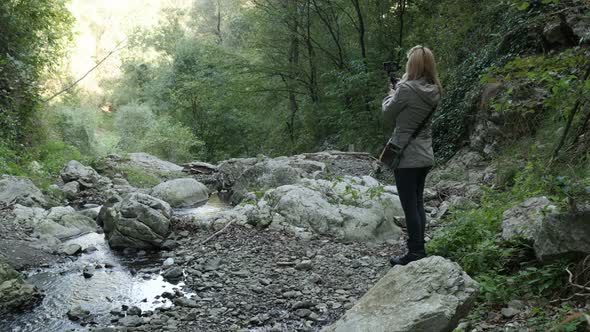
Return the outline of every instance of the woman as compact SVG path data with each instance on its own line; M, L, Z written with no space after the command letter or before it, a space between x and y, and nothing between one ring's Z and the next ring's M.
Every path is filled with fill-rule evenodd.
M401 157L398 168L394 172L400 200L404 211L409 238L407 243L408 251L407 255L392 257L390 261L391 265L405 265L426 256L424 245L424 232L426 224L426 217L423 204L423 194L426 176L434 163L432 144L431 116L442 94L442 86L439 80L434 56L431 50L422 46L416 46L409 51L405 74L400 82L394 87L392 86L388 96L383 100L383 112L387 119L395 122L395 128L392 139L393 143L401 147L408 145ZM425 120L424 126L415 139L410 138Z

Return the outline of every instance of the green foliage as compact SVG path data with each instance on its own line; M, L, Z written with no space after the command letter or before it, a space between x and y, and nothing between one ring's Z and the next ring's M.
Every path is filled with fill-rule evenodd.
M62 106L49 112L48 121L51 129L55 131L60 140L67 144L75 147L84 154L89 155L94 155L97 151L97 141L96 137L97 123L97 114L98 110L90 108L78 107L70 107Z
M30 178L37 186L46 191L52 183L54 183L64 165L71 160L85 160L82 156L78 149L59 140L48 140L34 148L25 150L24 149L14 150L8 145L4 144L0 140L0 174L6 174ZM35 161L38 165L34 166Z
M175 122L170 118L162 117L156 121L154 128L149 129L146 134L141 143L141 150L155 155L167 160L175 162L186 162L197 157L203 144L203 142L193 135L192 131L187 127Z
M151 188L161 183L161 179L156 176L141 169L136 167L122 166L117 170L121 171L129 183L129 184L138 188Z
M551 198L555 202L562 203L562 209L569 209L568 203L572 200L577 202L588 195L586 188L588 181L582 179L585 175L574 169L563 168L559 165L547 165L544 153L526 145L529 150L505 150L505 156L498 157L501 165L502 160L520 158L525 162L525 166L511 169L511 180L501 187L502 191L488 189L480 200L478 208L463 211L458 209L451 211L450 217L445 221L449 224L439 229L428 244L428 253L448 257L457 262L473 277L480 283L482 290L480 297L483 302L489 304L504 303L514 298L539 297L548 296L562 291L568 279L564 269L572 262L565 260L546 265L542 265L536 261L533 250L529 244L520 240L506 241L501 236L501 226L503 212L529 198L543 195Z
M156 121L155 116L149 106L145 105L130 104L128 105L121 106L116 113L114 121L116 131L121 138L119 142L119 147L125 151L136 152L141 151L142 142L148 131L156 125Z
M184 162L197 157L203 144L193 133L191 129L167 116L156 116L148 105L131 104L120 107L115 116L115 130L120 138L119 143L119 148L127 152L146 152L174 162Z
M72 36L70 29L72 22L72 18L63 1L59 0L19 1L9 0L0 2L0 70L0 134L0 138L14 146L20 143L32 143L33 134L38 132L38 125L35 121L35 115L40 108L39 87L38 82L43 74L56 68L59 61L65 50L65 46Z

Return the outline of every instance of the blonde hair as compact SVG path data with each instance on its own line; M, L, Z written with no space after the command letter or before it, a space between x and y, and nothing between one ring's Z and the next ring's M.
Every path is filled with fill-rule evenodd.
M443 90L442 85L439 79L434 54L429 48L419 45L410 49L407 54L408 60L406 66L406 72L403 77L403 80L417 80L422 78L429 82L429 83L437 85L440 93L442 94Z

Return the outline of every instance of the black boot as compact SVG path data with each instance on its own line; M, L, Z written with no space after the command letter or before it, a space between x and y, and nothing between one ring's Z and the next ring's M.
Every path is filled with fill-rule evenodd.
M392 266L401 265L406 265L410 263L411 262L419 260L426 257L426 254L423 252L409 252L405 255L392 257L389 261Z
M426 257L425 249L424 246L424 242L416 243L410 243L409 241L408 246L409 252L403 256L397 256L390 258L390 263L392 266L399 265L406 265L411 262L419 260Z

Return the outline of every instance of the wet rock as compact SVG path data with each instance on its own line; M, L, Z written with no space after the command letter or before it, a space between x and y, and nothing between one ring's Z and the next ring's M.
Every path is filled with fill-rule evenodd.
M28 179L14 176L2 175L0 178L0 206L10 206L16 204L28 207L41 207L47 205L46 199L40 190Z
M22 225L26 225L33 229L34 234L39 237L44 236L50 236L60 239L64 239L76 236L96 230L96 222L93 220L77 212L71 207L54 207L49 210L38 208L27 207L20 205L15 205L11 213L13 215L14 221Z
M142 311L139 307L135 306L133 306L127 310L127 315L136 316L140 316L142 315Z
M548 213L555 209L550 200L546 197L536 197L528 199L522 204L508 210L503 213L502 230L502 236L505 240L509 240L519 236L529 240L532 240L546 213Z
M572 212L559 213L555 212L544 217L534 238L534 248L537 258L542 261L549 261L556 258L561 258L567 255L586 255L590 254L590 224L590 206L586 206L580 210Z
M168 280L177 280L183 277L183 271L181 267L175 266L173 267L172 267L163 272L162 277Z
M171 207L178 208L184 208L193 207L208 201L208 190L205 185L191 178L182 178L168 181L161 183L152 189L151 195L169 203Z
M0 314L3 314L32 307L40 301L42 297L41 291L36 287L25 280L22 274L13 269L10 265L0 260Z
M118 321L119 324L125 327L135 327L143 325L144 322L142 317L131 315L129 315L122 318Z
M180 298L175 298L173 301L175 305L183 307L197 308L198 306L197 302L195 300L189 299L185 297L178 297Z
M83 274L84 278L88 278L86 279L93 277L95 273L95 267L93 266L85 266L83 270Z
M475 301L478 291L478 285L456 264L436 255L402 266L394 267L337 322L324 330L325 332L364 331L425 331L450 331L457 326L459 319L466 316Z
M69 244L62 247L62 253L69 256L73 256L79 254L82 250L81 246L77 244Z
M84 249L83 248L83 253L87 254L95 252L98 250L95 246L90 246L88 247Z
M138 193L127 194L120 202L115 203L111 206L104 205L99 214L98 223L103 225L106 237L111 247L116 249L133 248L138 249L159 248L169 231L171 212L171 207L165 202L149 195Z
M90 313L91 312L87 310L78 305L68 310L67 315L70 320L75 321L84 321L91 317Z

